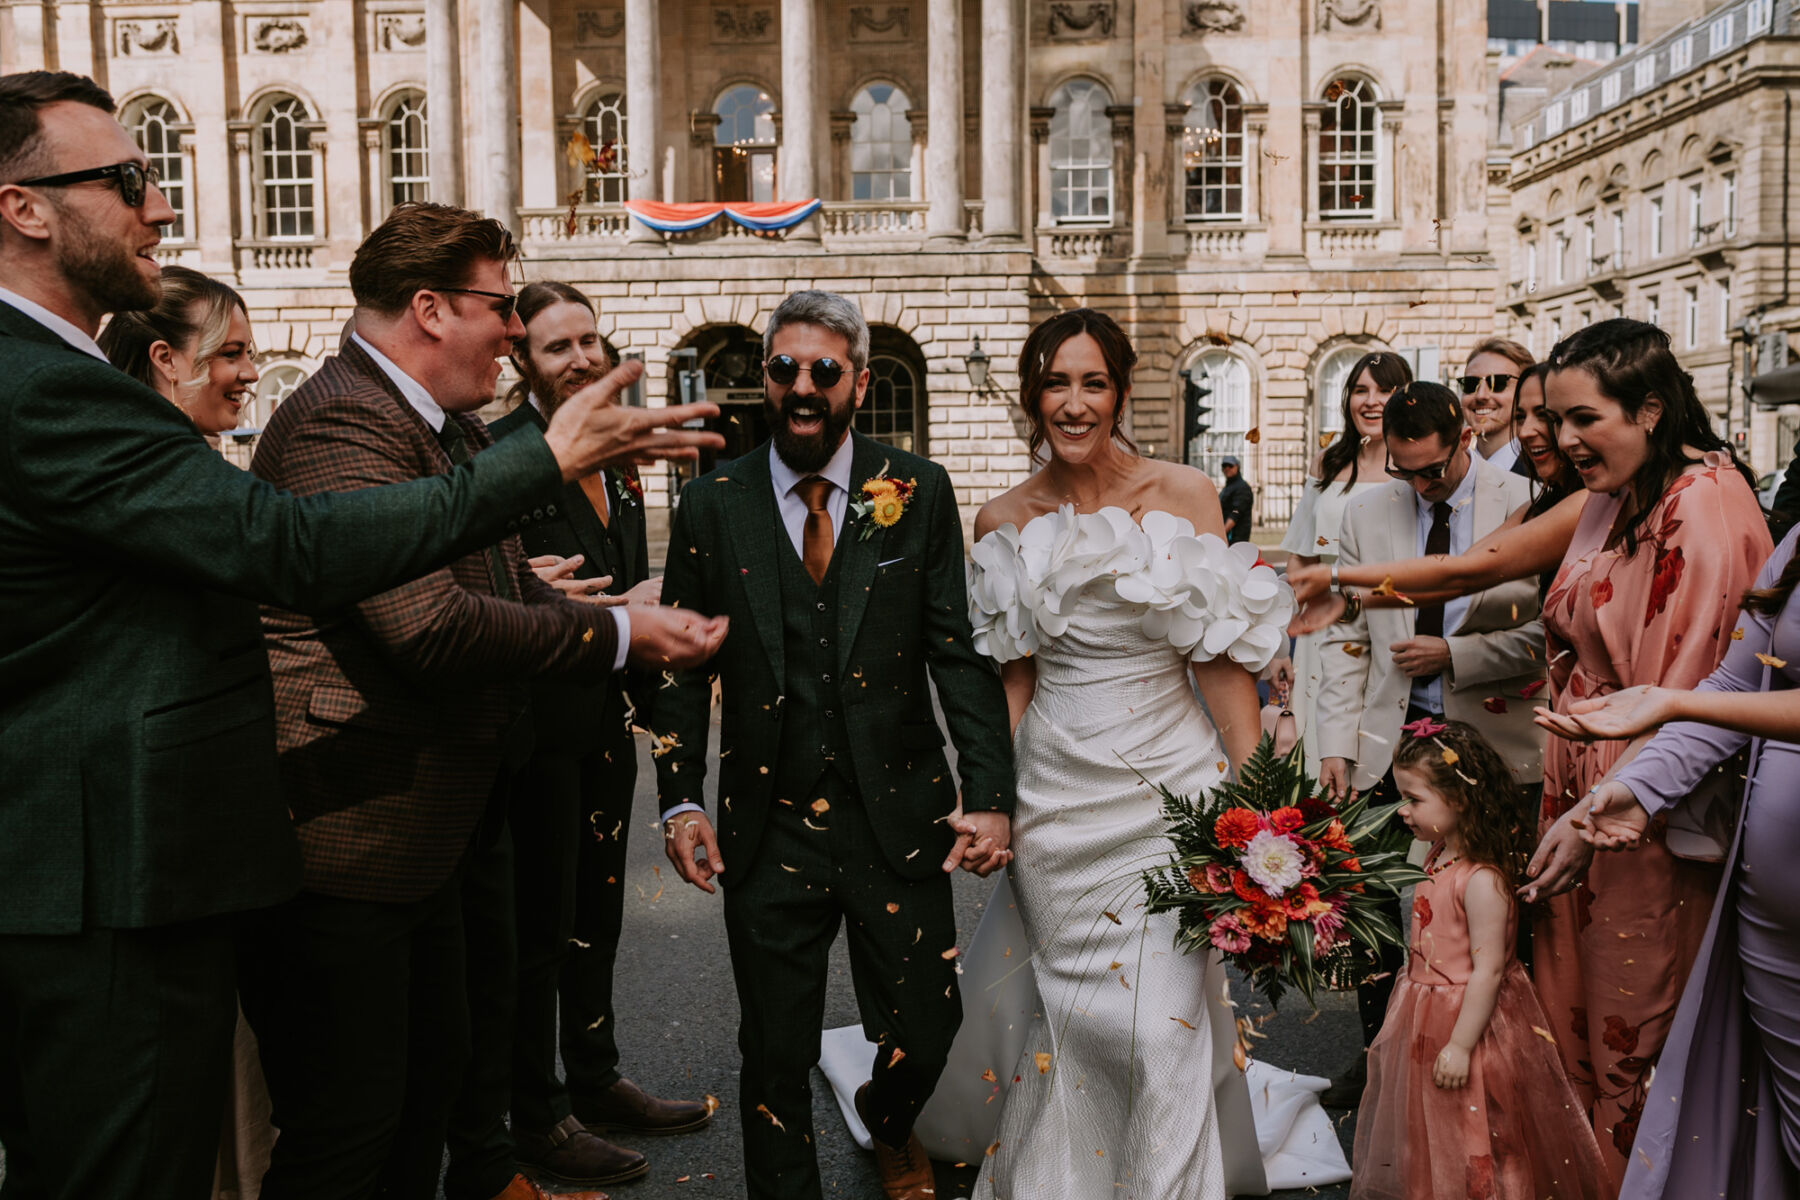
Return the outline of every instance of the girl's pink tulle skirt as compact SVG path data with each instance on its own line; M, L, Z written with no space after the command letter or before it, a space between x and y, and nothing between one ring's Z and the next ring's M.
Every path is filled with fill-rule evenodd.
M1606 1197L1602 1160L1585 1111L1570 1087L1554 1045L1540 1031L1550 1028L1527 975L1517 963L1510 963L1502 982L1494 1013L1472 1055L1468 1084L1457 1090L1438 1089L1432 1079L1434 1061L1453 1031L1463 998L1463 984L1428 985L1403 976L1395 988L1383 1026L1369 1053L1367 1086L1358 1115L1351 1200L1602 1200Z

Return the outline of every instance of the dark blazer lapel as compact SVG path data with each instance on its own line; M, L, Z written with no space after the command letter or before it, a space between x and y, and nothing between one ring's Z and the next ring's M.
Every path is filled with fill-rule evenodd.
M839 669L844 670L872 591L875 573L886 538L887 530L866 528L867 517L858 518L847 506L845 524L837 546L839 599L838 628ZM882 472L887 457L883 445L853 431L854 447L850 485L850 503L854 503L862 497L862 485Z
M612 533L617 539L620 560L617 565L623 576L622 581L627 588L641 581L635 577L635 547L643 526L642 502L628 495L622 499L620 493L627 490L617 484L616 479L608 478L609 498L613 504Z
M437 434L384 370L356 342L347 340L339 350L338 357L352 370L380 389L399 409L412 424L422 441L428 444L445 471L451 467L448 454L443 450ZM446 413L446 420L456 419L452 414Z
M780 574L777 556L781 548L776 538L786 536L776 504L769 465L770 444L766 441L730 464L725 477L741 490L738 502L727 505L727 519L737 562L751 565L739 571L739 582L771 664L778 690L785 687L785 666L781 603Z
M68 344L54 331L29 316L22 311L0 301L0 332L46 345L64 348L76 353L88 353Z

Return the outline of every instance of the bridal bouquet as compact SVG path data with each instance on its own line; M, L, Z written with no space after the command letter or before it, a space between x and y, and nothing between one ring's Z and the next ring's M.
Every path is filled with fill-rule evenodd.
M1235 782L1225 782L1200 799L1179 796L1159 786L1176 851L1168 865L1145 873L1149 912L1173 910L1180 916L1177 946L1186 951L1216 949L1274 1003L1291 986L1316 1005L1315 993L1321 983L1351 981L1373 961L1372 951L1382 943L1404 948L1403 936L1385 910L1401 889L1425 877L1405 861L1406 840L1390 821L1400 802L1371 807L1364 796L1336 805L1315 794L1315 781L1305 775L1300 745L1278 758L1265 735Z

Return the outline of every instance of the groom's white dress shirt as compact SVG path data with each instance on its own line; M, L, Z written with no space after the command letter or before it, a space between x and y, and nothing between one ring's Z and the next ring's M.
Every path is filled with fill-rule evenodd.
M769 452L772 485L778 511L796 553L804 560L803 536L808 507L795 490L798 484L813 477L824 478L834 485L825 502L831 518L834 546L841 536L848 507L854 446L847 430L838 448L826 465L818 472L798 473L784 461L771 443ZM699 804L687 803L671 807L661 815L664 822L685 812L705 812Z

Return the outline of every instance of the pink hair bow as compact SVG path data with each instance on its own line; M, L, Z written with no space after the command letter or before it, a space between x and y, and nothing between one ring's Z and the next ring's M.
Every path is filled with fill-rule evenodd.
M1436 721L1429 717L1423 717L1411 723L1402 726L1402 733L1414 738L1424 738L1433 737L1444 732L1447 728L1446 724Z

